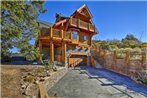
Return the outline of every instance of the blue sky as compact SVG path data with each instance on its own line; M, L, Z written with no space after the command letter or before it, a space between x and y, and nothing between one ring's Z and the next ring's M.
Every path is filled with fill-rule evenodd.
M142 31L143 33L140 41L147 42L147 2L143 1L145 2L133 1L134 2L122 1L117 2L111 1L112 2L104 1L86 1L88 2L80 1L69 1L71 2L63 1L46 1L45 5L43 6L49 11L46 13L42 14L39 16L39 20L47 21L48 22L55 23L55 14L57 13L61 13L66 16L70 16L73 12L84 4L86 4L91 12L93 16L93 21L95 24L97 28L100 33L94 36L93 39L105 40L110 39L117 39L121 40L123 38L128 34L132 34L136 36L138 38L140 38ZM18 49L13 47L12 52L18 52ZM33 40L31 40L31 43L33 44L36 42Z
M39 16L39 19L42 20L53 23L55 22L55 14L57 13L61 13L66 16L70 16L74 11L84 4L86 4L90 10L93 16L93 20L96 26L100 33L92 38L95 39L105 40L110 39L121 39L125 37L127 33L128 34L132 34L136 36L138 38L140 38L142 31L143 33L140 41L147 42L147 18L146 20L147 14L147 2L137 2L139 1L134 2L122 1L124 2L104 1L105 2L99 1L89 1L85 2L81 1L69 1L71 2L64 1L60 2L54 1L47 1L44 6L48 11L48 12Z

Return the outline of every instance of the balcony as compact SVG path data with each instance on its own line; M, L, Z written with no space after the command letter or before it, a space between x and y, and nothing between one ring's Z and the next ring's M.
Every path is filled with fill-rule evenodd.
M40 34L39 39L45 41L43 42L48 42L49 40L53 40L59 42L59 44L62 40L68 42L69 42L73 44L89 45L90 45L88 40L84 41L80 41L79 38L75 39L73 37L73 33L70 31L65 31L57 29L50 28L52 29L48 30L50 29L41 31L41 36Z
M96 30L95 25L93 25L89 23L83 21L79 19L73 18L71 18L70 21L70 26L78 27L79 28L93 32L97 31Z
M60 29L55 29L51 28L51 29L47 31L46 29L46 31L42 31L40 37L39 35L39 39L52 39L56 41L57 39L57 41L60 40L71 41L72 37L71 34L73 33L69 31L58 30Z

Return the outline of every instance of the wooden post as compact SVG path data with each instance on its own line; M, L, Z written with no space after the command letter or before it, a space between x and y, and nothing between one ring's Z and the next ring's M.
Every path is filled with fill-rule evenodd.
M116 68L117 58L117 53L115 49L114 51L113 58L114 64L112 68L113 70L115 66Z
M90 45L92 45L92 36L90 36L90 40L88 41L90 41Z
M128 50L126 53L125 61L127 65L129 64L130 54Z
M146 65L145 67L143 64L146 59L146 53L144 52L142 52L141 57L141 67L142 65L143 69L146 69Z
M65 65L66 61L66 43L64 41L62 44L62 61Z
M80 27L80 19L78 19L78 20L77 24L78 22L77 27Z
M71 41L73 38L72 31L71 33L70 31L70 35Z
M52 39L50 42L50 54L51 62L54 62L54 45Z
M54 36L53 35L53 31L51 26L50 31L50 37Z
M126 52L125 63L126 63L125 70L126 74L130 75L129 74L129 65L130 55L129 51Z
M39 60L42 64L42 44L40 40L39 41Z
M64 39L64 32L65 31L61 30L61 38Z

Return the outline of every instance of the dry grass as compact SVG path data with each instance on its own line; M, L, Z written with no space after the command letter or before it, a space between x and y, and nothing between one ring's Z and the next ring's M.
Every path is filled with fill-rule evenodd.
M33 69L31 68L26 67L11 65L2 65L1 68L1 98L24 98L21 93L21 87L20 80L21 82L22 73L28 71L28 68L29 69ZM32 70L29 70L30 71Z

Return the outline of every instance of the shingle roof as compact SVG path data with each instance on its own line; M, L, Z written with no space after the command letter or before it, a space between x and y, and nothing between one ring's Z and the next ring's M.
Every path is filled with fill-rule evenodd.
M68 19L70 17L65 16L60 13L56 13L56 22L60 21L61 20Z
M40 20L37 21L39 25L39 27L49 28L53 26L53 25L54 24L50 23Z

